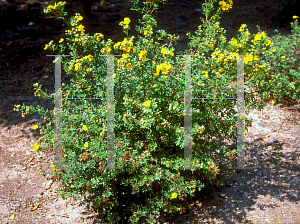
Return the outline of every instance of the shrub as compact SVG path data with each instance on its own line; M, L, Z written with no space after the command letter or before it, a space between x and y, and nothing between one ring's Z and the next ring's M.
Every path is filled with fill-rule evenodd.
M65 18L67 13L62 11L66 2L59 2L49 6L45 12L64 20L70 29L65 31L69 38L59 40L59 55L63 55L67 45L73 59L61 58L64 71L72 74L71 84L63 87L63 98L77 97L92 98L106 98L107 78L107 58L99 55L123 54L115 66L116 92L115 97L115 147L114 156L117 169L107 169L107 143L106 104L99 101L85 100L79 102L63 99L62 122L63 168L56 169L54 164L50 173L55 181L59 181L61 185L61 197L85 195L95 208L102 208L98 211L107 216L110 223L136 222L146 215L148 223L155 222L155 216L163 212L174 214L178 212L183 213L187 207L187 199L193 197L205 187L213 189L223 185L224 171L233 164L222 161L225 156L233 156L236 151L222 146L213 137L233 140L236 136L232 127L236 122L233 100L209 101L193 101L192 152L192 169L176 169L184 166L184 115L185 61L179 58L173 61L174 49L171 45L178 37L167 34L162 30L158 30L156 36L153 32L156 22L151 13L166 0L145 2L144 8L137 7L138 1L134 1L133 9L138 10L143 16L137 29L141 34L136 41L128 36L130 18L125 18L121 24L127 37L121 42L114 43L110 39L106 41L100 32L91 36L84 34L84 26L79 23L83 19L78 13L68 21ZM263 32L256 34L250 45L250 34L244 23L239 30L240 34L228 43L224 35L225 31L219 27L219 15L229 10L232 6L232 1L220 1L220 7L215 15L211 16L214 0L202 5L206 18L192 37L188 34L190 40L189 45L190 49L178 54L198 56L192 58L191 69L193 74L191 82L193 98L202 98L224 96L220 89L230 83L237 73L236 55L244 55L245 69L245 78L249 89L245 96L246 112L251 108L261 108L279 92L272 92L272 88L264 84L270 79L268 60L261 64L261 59L255 54L273 51L273 44ZM55 135L52 127L53 121L53 110L49 111L39 107L17 105L17 110L25 110L21 116L38 112L48 121L46 129L41 127L44 135L33 148L48 151L53 145ZM38 83L34 85L35 95L54 100L54 93L49 97ZM164 38L170 40L171 44L162 46L155 41ZM51 41L45 48L56 52L58 46ZM236 85L230 91L229 97L236 95ZM204 57L204 52L213 51L210 58ZM246 118L247 129L252 122Z

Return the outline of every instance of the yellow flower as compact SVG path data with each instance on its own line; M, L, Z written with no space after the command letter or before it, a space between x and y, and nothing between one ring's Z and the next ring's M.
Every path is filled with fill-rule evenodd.
M87 148L88 146L88 142L85 142L84 147Z
M92 55L88 55L88 60L91 61L93 60L93 56Z
M75 64L75 71L78 71L79 67L78 64Z
M221 5L222 3L222 10L225 11L229 10L229 8L232 8L232 0L230 0L230 4L228 4L224 1L220 2Z
M122 58L127 59L128 58L128 54L122 54Z
M253 61L253 56L252 56L248 55L250 56L246 56L244 57L244 61L247 65L249 61Z
M190 32L189 31L186 35L188 36L189 34L190 36Z
M104 38L104 35L100 33L95 33L96 37L97 35L96 40L99 40L101 38L99 37Z
M211 48L213 48L214 45L212 44L207 45Z
M237 45L237 41L238 40L234 39L230 42L234 45Z
M45 51L48 47L47 43L44 48Z
M78 21L80 21L84 18L81 16L80 16L78 17Z
M35 125L33 126L34 130L38 129L38 125Z
M32 146L35 151L37 151L39 148L39 146L35 144Z
M134 47L132 51L133 51L134 54L136 51L136 49Z
M147 35L148 31L146 29L146 32L145 30L143 34L146 35Z
M172 56L174 56L174 53L173 52L168 50L169 49L163 48L162 47L161 52L164 56L165 55L168 54Z
M208 76L208 72L206 71L202 71L203 74L204 72L207 79Z
M121 44L121 42L118 42L114 44L114 48L118 48Z
M297 16L293 16L293 19L300 18Z
M164 48L162 48L161 51L162 54L164 55L168 53L168 49Z
M106 131L103 130L100 134L103 136L104 135Z
M271 42L268 38L266 41L266 46L270 45L271 43Z
M108 46L105 48L107 49L105 50L110 52L111 51L111 47L109 46Z
M123 28L127 29L128 27L128 25L124 25L126 26Z
M127 52L129 52L131 48L130 46L126 44L124 47L124 50Z
M220 71L218 72L224 72L224 69L222 68L218 70Z
M57 170L55 169L55 165L53 164L52 163L51 167L53 171Z
M284 57L286 56L281 56L282 59L286 58Z
M12 220L16 217L15 216L14 214L10 216L11 221Z
M162 64L156 66L156 73L153 75L158 76L160 71L161 70L162 70L162 74L166 74L171 68L172 66L169 64L162 63Z
M60 38L59 43L63 42L65 40L62 38Z
M79 25L78 27L78 31L83 31L84 30L84 26L83 25Z
M275 102L276 101L272 100L272 104L275 104Z
M151 102L149 101L145 101L143 105L148 108L150 107Z
M261 35L260 34L256 34L254 38L255 40L256 41L257 41L261 40Z
M132 63L128 63L126 66L126 67L131 68L133 68Z
M83 130L86 131L87 131L87 126L85 125L83 125Z
M177 193L172 193L172 198L177 198L178 194L177 196Z
M141 51L139 54L139 57L142 59L140 60L144 60L146 56L147 51Z
M125 18L123 23L127 25L132 21L127 17Z
M263 38L266 38L266 35L264 31L263 31L261 35Z

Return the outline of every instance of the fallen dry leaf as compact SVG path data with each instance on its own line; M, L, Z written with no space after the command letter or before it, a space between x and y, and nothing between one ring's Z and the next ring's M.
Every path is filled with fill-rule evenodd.
M45 188L46 190L50 189L53 182L51 179L46 185Z
M31 207L31 211L37 210L36 209L40 206L38 205L34 206L32 209Z

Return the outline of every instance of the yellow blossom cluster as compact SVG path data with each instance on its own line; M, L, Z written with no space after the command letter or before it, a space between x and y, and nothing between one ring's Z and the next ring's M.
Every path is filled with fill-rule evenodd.
M221 53L217 48L211 55L213 59L216 58L218 63L222 63L224 61L224 57L226 62L230 61L230 60L234 59L235 58L233 57L238 55L238 53L234 52L225 57L223 53ZM270 45L271 43L272 42L268 39L267 38L265 32L260 33L262 34L254 34L254 40L251 40L251 42L255 42L255 43L262 40L262 38L265 38L266 40L266 47ZM247 65L249 62L258 60L258 56L251 56L247 51L245 54L244 61ZM230 42L232 46L236 46L238 48L244 48L244 43L238 43L237 39L233 38ZM246 25L244 24L242 24L239 30L239 32L243 32ZM248 31L246 31L246 35L248 35ZM263 48L263 50L266 50L266 48ZM257 52L255 49L255 53ZM273 51L274 52L277 50Z
M78 13L76 13L75 18L77 21L80 21L84 18Z
M44 50L45 50L49 49L54 50L55 46L55 44L53 44L53 40L52 40L47 44L45 45Z
M122 20L119 24L121 27L122 25L124 29L130 28L129 27L129 23L131 22L130 18L126 17L125 17L123 22Z
M161 51L162 54L164 55L168 54L172 56L174 56L174 55L173 51L169 51L168 49L164 48L162 48Z
M136 52L136 48L132 48L133 44L133 38L135 37L131 37L131 39L123 38L125 39L121 42L118 42L114 44L113 48L116 50L121 50L125 52L125 53L122 54L122 58L117 60L119 66L121 63L122 68L123 68L125 64L125 67L129 68L133 68L133 67L130 61L130 52L134 53L133 54Z
M92 55L88 55L84 57L76 60L71 60L68 71L73 70L73 65L76 72L77 71L81 68L81 66L83 60L87 60L91 61L93 60L93 56ZM88 67L87 72L89 72L89 68Z
M223 5L221 7L223 11L229 11L227 10L232 9L233 1L231 0L228 1L231 3L227 4L224 0L220 2L220 5Z
M104 35L100 33L95 33L96 40L97 40L98 42L101 37L103 40L104 36Z
M66 4L66 2L58 1L60 2L53 4L55 5L50 5L45 9L44 10L45 13L47 14L51 14L55 16L56 17L62 14L63 9Z
M141 51L139 54L139 56L141 60L145 60L145 59L147 52L148 51Z
M161 70L163 75L164 74L165 74L169 72L172 67L171 64L166 63L162 63L156 66L156 74L155 72L154 76L158 76L160 73Z
M49 10L52 10L50 9L54 10L59 7L59 6L65 4L61 1L57 3L53 4L55 5L50 5L46 8Z
M145 29L144 33L143 33L146 37L147 34L151 35L153 32L152 33L152 28L149 24Z

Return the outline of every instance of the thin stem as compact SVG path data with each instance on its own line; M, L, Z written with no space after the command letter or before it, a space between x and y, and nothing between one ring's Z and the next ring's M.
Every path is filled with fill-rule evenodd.
M161 175L170 181L174 184L176 183L170 180L170 179L166 177L161 174Z

